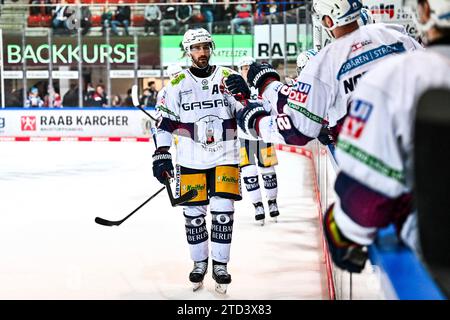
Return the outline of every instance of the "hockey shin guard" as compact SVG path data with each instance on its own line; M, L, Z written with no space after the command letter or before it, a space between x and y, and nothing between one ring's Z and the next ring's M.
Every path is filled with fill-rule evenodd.
M267 198L270 200L274 200L277 198L278 190L277 178L276 173L273 171L269 173L263 173L262 176L264 182L264 186L266 193Z
M257 169L255 165L250 165L242 168L242 171L243 179L246 189L253 204L260 202L262 202L262 197L261 192L258 175Z
M211 202L211 213L212 217L211 230L211 238L212 256L213 260L223 263L227 263L229 260L230 250L232 238L234 215L234 205L233 200L216 197L212 197Z
M206 213L206 206L200 206L196 207L188 207L184 208L185 223L185 227L187 239L189 245L191 258L194 261L200 261L204 260L208 258L208 232L205 219Z

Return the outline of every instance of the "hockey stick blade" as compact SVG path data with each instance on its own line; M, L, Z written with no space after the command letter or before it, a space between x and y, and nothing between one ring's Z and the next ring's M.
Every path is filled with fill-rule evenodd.
M172 201L172 206L177 206L189 201L195 198L198 194L197 190L193 189L191 189L186 193L179 197L174 199L173 203Z
M118 226L121 224L130 217L141 208L165 189L167 187L163 187L156 192L156 193L151 196L144 202L141 205L135 209L123 219L118 221L112 221L108 220L98 217L95 218L95 222L98 224L105 226Z
M192 189L190 190L186 193L177 198L174 197L170 185L170 179L166 179L164 183L168 192L169 198L172 206L174 207L182 204L191 200L197 196L198 195L198 191L196 189Z
M112 221L106 220L102 218L98 217L96 217L95 220L96 223L105 226L116 226L121 224L122 220L118 221Z

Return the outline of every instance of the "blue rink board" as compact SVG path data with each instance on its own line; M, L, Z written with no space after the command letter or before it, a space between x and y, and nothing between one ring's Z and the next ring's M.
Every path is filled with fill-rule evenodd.
M372 264L377 265L386 275L398 299L403 300L447 300L422 263L410 249L403 245L399 244L395 230L392 225L387 228L380 230L376 243L369 247L369 253Z

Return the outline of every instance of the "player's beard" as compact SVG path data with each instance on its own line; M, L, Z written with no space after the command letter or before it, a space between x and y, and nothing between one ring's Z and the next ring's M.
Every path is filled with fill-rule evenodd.
M194 59L192 56L192 61L194 66L200 69L203 69L209 66L209 63L210 57L203 55L202 57L201 55L198 59Z

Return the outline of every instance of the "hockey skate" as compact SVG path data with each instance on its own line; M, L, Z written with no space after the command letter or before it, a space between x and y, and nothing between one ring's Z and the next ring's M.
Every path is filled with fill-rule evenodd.
M228 285L229 284L231 283L231 276L227 271L227 267L226 265L222 265L216 264L217 265L213 265L213 271L212 276L215 281L216 281L215 287L215 291L220 294L226 294Z
M255 220L263 226L265 222L265 213L264 209L263 204L262 202L258 202L253 204L255 208Z
M193 286L193 290L194 292L201 288L203 285L203 280L207 270L208 263L204 261L199 261L201 262L194 262L194 267L192 271L189 275L189 278Z
M277 218L280 214L278 208L276 200L270 200L268 201L269 211L270 217L272 217L275 223L276 221L277 223Z

